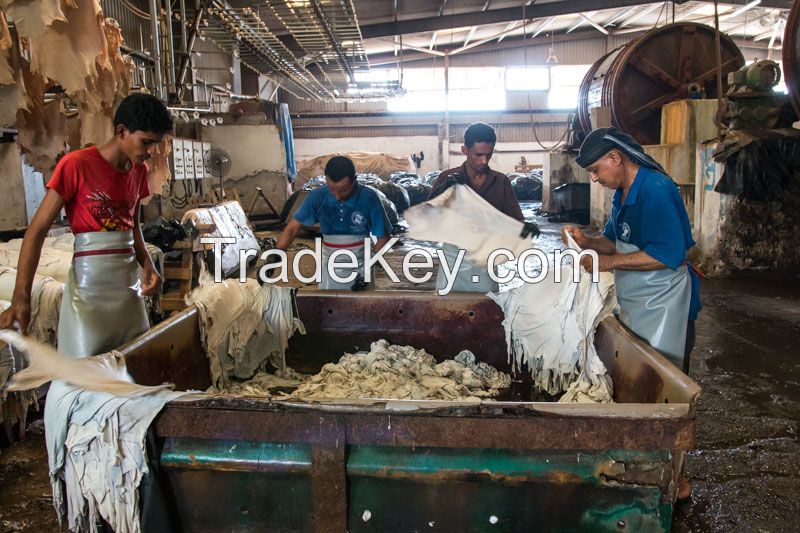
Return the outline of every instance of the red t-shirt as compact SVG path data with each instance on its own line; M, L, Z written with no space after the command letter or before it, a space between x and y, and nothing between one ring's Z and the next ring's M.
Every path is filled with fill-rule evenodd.
M91 147L66 154L59 162L47 187L57 192L65 202L65 209L70 228L74 234L99 231L127 231L133 228L134 212L137 201L149 195L148 168L145 164L134 163L128 172L120 172L104 159L96 147Z

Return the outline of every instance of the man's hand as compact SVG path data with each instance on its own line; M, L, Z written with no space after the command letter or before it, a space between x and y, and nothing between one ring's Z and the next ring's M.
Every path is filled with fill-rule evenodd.
M464 174L460 172L456 172L447 176L446 183L446 189L454 185L459 184L464 185L468 183L468 177Z
M368 283L366 283L362 274L358 274L351 287L351 291L359 291L364 290L368 287Z
M142 277L141 294L144 296L152 296L157 295L162 281L161 277L152 266L147 266L143 268Z
M571 235L577 245L583 249L587 248L589 242L589 238L583 233L583 231L576 227L571 225L568 225L563 228L562 239L564 244L568 244L566 234Z
M18 326L19 330L22 334L27 334L28 327L30 322L31 312L31 307L30 302L20 302L16 303L12 303L12 305L0 315L0 329L16 329L15 322Z
M440 175L429 194L428 200L431 200L439 196L456 184L467 184L469 180L468 176L460 172L455 172L444 176Z
M598 254L598 272L607 272L615 270L615 265L614 261L615 255L610 255ZM588 255L581 256L581 264L586 271L592 272L593 260L592 256Z
M539 227L536 223L530 222L525 222L521 231L520 237L525 239L539 236L541 232L540 231Z

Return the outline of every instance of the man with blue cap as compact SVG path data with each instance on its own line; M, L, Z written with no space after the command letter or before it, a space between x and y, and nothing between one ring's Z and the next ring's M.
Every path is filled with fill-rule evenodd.
M615 190L611 216L605 226L602 236L595 238L588 237L578 228L571 226L564 228L582 248L598 252L599 271L614 271L620 322L654 347L684 372L688 372L690 351L693 347L695 333L694 322L701 307L699 295L699 280L686 261L686 253L694 244L687 212L676 185L661 166L629 135L614 128L600 128L591 132L582 144L576 162L589 172L592 181ZM584 266L591 266L591 258L586 255Z

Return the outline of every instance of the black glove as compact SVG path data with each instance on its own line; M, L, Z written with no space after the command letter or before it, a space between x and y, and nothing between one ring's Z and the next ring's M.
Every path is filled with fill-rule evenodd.
M539 227L536 223L530 222L525 222L519 237L524 238L536 237L540 235L540 231Z
M268 264L272 262L277 262L280 260L280 256L277 254L267 254L265 257L264 264ZM266 277L273 278L275 274L276 267L274 267L266 270ZM263 285L264 281L261 278L261 276L256 276L260 284Z
M447 176L446 181L446 189L454 185L459 184L464 185L468 183L468 177L464 174L459 172L455 172Z
M431 200L437 197L454 185L459 184L468 184L468 178L464 173L457 172L447 175L447 176L442 184L435 187L431 190L428 200Z
M351 291L359 291L364 290L368 287L368 283L366 283L362 274L358 274L351 287Z

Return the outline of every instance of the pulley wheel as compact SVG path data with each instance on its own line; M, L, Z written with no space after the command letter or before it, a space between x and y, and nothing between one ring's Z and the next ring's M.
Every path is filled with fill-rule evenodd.
M708 26L692 23L676 23L653 29L597 61L591 83L581 89L580 103L586 102L586 107L579 115L589 116L592 107L601 105L611 107L612 124L635 137L642 145L660 143L661 109L667 103L689 97L689 87L696 83L703 87L708 98L717 98L716 79L717 72L716 57L715 30ZM723 92L727 87L727 74L744 66L744 58L731 38L723 33L720 37Z

